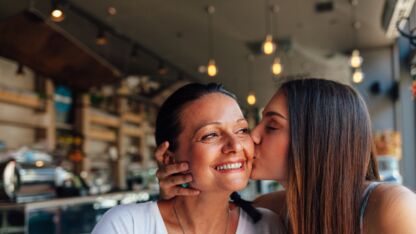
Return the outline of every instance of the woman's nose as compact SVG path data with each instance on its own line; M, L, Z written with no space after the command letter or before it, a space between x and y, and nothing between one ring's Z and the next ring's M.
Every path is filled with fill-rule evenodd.
M261 140L260 134L260 130L259 125L257 126L253 129L252 130L250 134L251 134L251 137L254 143L256 144L260 144Z
M237 152L242 151L243 149L243 147L240 140L239 140L237 136L233 136L231 135L227 137L227 141L224 145L223 150L224 153Z

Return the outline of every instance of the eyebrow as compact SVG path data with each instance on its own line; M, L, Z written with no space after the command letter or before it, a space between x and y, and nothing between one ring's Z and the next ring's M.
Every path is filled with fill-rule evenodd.
M273 111L269 111L265 113L264 116L268 117L277 116L286 120L287 120L287 117L286 117L278 112Z
M192 137L194 137L199 130L207 126L212 125L219 125L222 123L220 122L214 121L216 122L211 122L205 123L198 127L193 133ZM242 118L235 121L237 123L242 122L247 120L244 118Z

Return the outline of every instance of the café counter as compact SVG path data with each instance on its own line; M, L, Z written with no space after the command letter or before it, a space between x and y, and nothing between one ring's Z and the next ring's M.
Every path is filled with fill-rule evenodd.
M79 234L86 233L90 233L97 222L107 210L116 205L143 202L157 199L158 193L146 190L140 191L119 192L92 196L75 197L67 198L60 198L42 201L27 203L0 203L0 233L4 234L8 233L43 234L71 234L75 233Z

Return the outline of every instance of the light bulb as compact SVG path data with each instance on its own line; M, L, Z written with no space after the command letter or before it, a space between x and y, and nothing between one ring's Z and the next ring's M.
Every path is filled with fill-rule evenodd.
M272 67L272 71L273 75L277 76L281 74L283 70L283 67L281 63L280 58L276 57L274 60Z
M57 8L56 8L51 11L51 20L53 20L55 22L60 22L64 20L65 16L62 10L61 10Z
M269 33L266 37L265 41L263 42L262 47L264 54L268 55L272 54L275 50L276 49L276 45L274 44L272 36Z
M208 76L212 77L216 76L218 72L216 64L214 59L210 59L208 63L207 70L207 72Z
M96 44L100 46L104 46L105 45L109 43L107 42L109 42L107 37L106 36L104 31L100 30L99 30L97 34L96 40Z
M355 51L354 49L351 55L350 62L351 67L356 68L360 67L363 61L363 59L360 55L360 54L359 50L355 49Z
M247 97L247 103L250 105L254 105L256 102L256 97L254 93L255 92L250 92L248 96Z
M354 83L360 83L362 82L364 78L364 73L360 70L362 69L358 68L354 71L352 78Z

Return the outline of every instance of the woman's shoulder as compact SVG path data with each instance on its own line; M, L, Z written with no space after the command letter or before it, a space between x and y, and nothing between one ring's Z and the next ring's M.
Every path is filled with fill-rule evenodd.
M148 214L153 212L151 211L155 211L155 207L157 207L157 203L152 201L151 202L147 202L134 204L128 204L118 205L112 208L105 213L103 218L105 217L113 219L116 218L128 218L126 217L133 218L130 220L134 220L143 215Z
M386 233L413 233L416 229L416 222L414 221L416 217L416 196L414 192L403 186L395 184L383 183L378 186L373 192L370 197L365 218L369 223L363 225L366 226L373 230L377 229Z
M146 202L144 203L119 205L112 208L105 213L94 228L92 234L111 233L130 233L134 228L132 227L143 226L148 226L146 225L140 225L153 220L153 222L157 223L157 213L155 208L157 208L157 202Z
M258 197L252 202L255 207L259 207L266 208L273 211L275 213L282 217L285 215L286 211L285 212L286 195L285 191L278 191L266 194L265 194Z
M256 210L260 212L262 216L258 222L254 222L241 208L240 211L240 216L237 230L236 234L251 234L255 233L274 234L281 234L286 233L286 228L285 230L284 224L278 215L272 211L266 208L256 207Z

